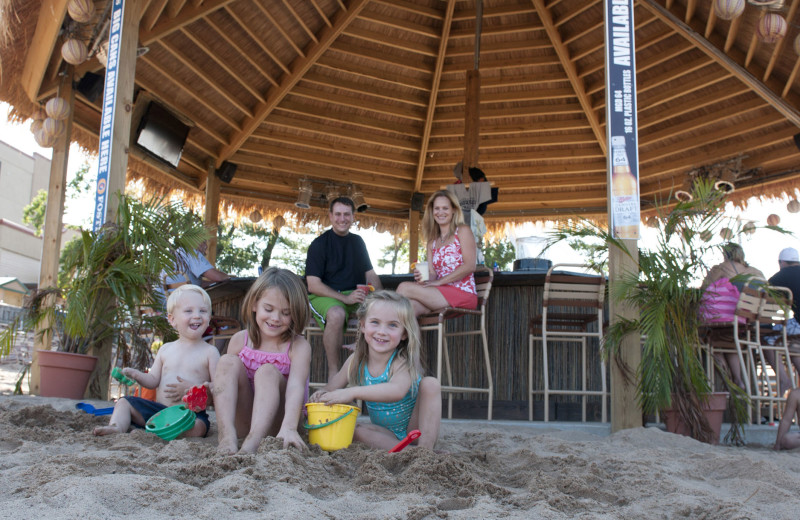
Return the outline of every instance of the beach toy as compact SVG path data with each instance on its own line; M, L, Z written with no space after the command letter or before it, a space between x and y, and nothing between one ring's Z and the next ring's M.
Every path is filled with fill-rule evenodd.
M414 440L420 437L421 433L419 430L413 430L408 433L406 437L390 450L389 449L389 453L393 453L400 452Z
M100 408L96 408L89 403L79 402L74 406L78 409L95 416L110 415L113 411L114 407Z
M124 385L129 386L136 384L136 382L130 378L124 375L118 367L114 367L111 373L112 377Z
M323 403L306 403L308 422L303 425L309 432L309 444L316 444L326 451L334 451L348 447L352 442L356 421L360 408L354 406L339 404L327 405Z
M371 284L358 284L357 286L357 290L362 290L366 293L368 294L375 291L375 287Z
M182 399L188 409L197 412L202 411L206 409L208 397L207 388L203 385L199 385L191 388Z
M146 424L146 431L153 433L165 440L170 441L176 438L183 433L189 430L195 425L196 415L192 410L187 409L185 405L176 405L164 409L151 417Z

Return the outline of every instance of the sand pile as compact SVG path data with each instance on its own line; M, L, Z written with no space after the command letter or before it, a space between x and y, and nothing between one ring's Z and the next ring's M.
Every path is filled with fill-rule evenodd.
M0 397L0 505L6 518L209 518L382 518L413 519L460 518L612 518L795 519L800 509L800 453L775 453L765 447L713 447L654 429L635 429L602 438L584 433L534 430L514 423L444 422L440 447L446 454L417 449L391 455L358 445L330 454L313 447L306 453L283 449L277 439L264 440L257 456L216 456L216 435L214 427L209 438L167 442L144 432L93 438L91 428L108 420L73 410L74 401L25 397Z

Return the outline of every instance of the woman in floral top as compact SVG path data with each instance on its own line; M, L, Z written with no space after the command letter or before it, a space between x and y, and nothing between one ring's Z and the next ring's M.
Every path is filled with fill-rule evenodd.
M434 193L427 203L423 218L422 229L423 238L427 243L427 254L429 274L428 280L423 281L421 274L416 268L414 272L415 282L402 282L396 291L411 300L417 316L447 306L469 308L477 308L477 293L473 274L476 264L477 246L470 228L465 224L462 210L454 194L444 189Z

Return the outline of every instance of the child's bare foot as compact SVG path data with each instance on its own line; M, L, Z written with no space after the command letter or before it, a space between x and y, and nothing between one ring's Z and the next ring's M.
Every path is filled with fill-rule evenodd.
M124 433L120 428L113 424L108 426L98 427L94 428L93 435L98 436L102 436L115 434Z
M241 447L239 451L240 454L255 454L257 451L260 444L260 440L253 439L248 436L243 442Z
M237 453L237 439L234 437L224 437L220 436L218 442L217 453L224 455L232 455Z

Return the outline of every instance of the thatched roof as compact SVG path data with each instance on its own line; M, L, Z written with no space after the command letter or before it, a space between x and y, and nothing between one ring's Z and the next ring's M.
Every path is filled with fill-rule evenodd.
M145 178L153 189L182 188L189 195L202 195L209 163L229 161L239 165L233 181L222 186L221 202L245 215L257 208L265 216L294 207L300 178L313 179L317 196L326 182L359 184L371 208L361 221L389 219L403 225L414 192L428 194L454 181L453 167L464 155L465 72L472 68L476 21L474 0L146 0L138 40L150 50L136 62L136 88L194 123L177 171L134 159L131 164L132 175ZM788 34L776 44L764 44L753 35L760 11L750 3L734 23L715 17L711 0L638 0L635 10L640 176L643 201L666 197L691 171L742 156L735 197L770 196L795 191L800 153L793 139L800 124L797 74L800 63L793 47L799 0L788 0L782 11L789 22ZM489 223L559 218L579 214L601 218L606 212L606 168L603 6L600 0L483 0L479 165L501 193L485 216ZM13 104L17 117L30 117L37 108L19 84L42 4L64 4L58 1L10 0L12 12L2 20L13 42L2 49L1 99ZM101 106L78 95L76 140L89 147L95 146ZM41 102L55 94L61 63L58 40L34 97ZM96 59L89 59L75 73L104 72ZM97 19L108 1L97 0Z

